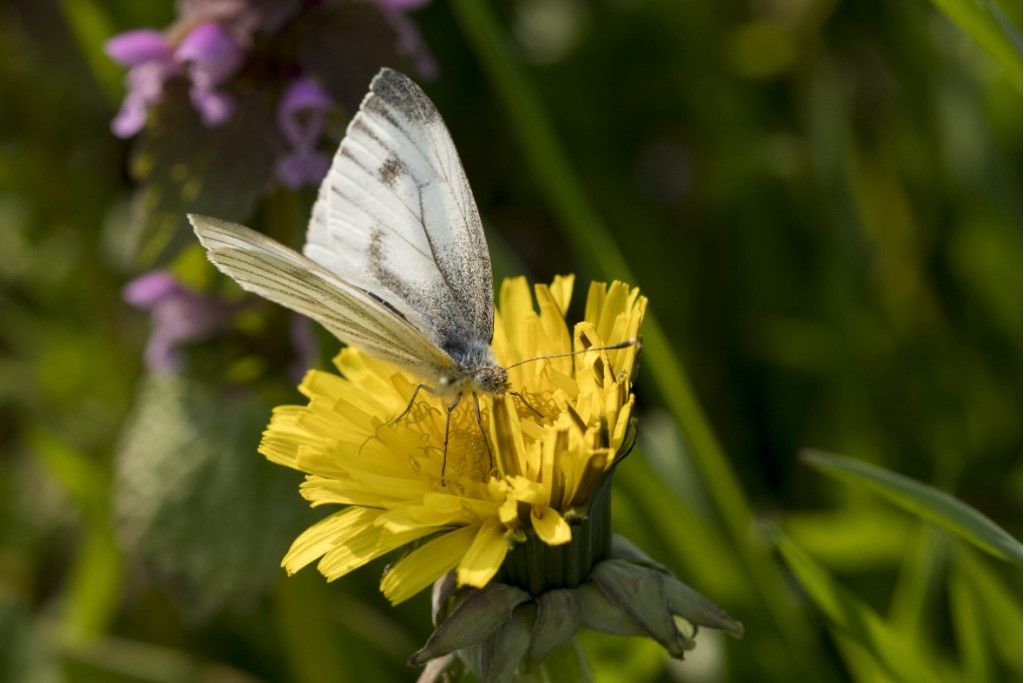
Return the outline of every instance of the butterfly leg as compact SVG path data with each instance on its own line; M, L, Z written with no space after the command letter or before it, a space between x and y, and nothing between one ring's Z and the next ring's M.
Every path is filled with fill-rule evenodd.
M451 415L458 405L462 397L461 391L447 407L446 413L444 434L443 443L443 450L441 476L441 485L445 487L445 479L444 481L446 466L448 446L449 442Z
M519 399L525 406L539 417L543 418L545 416L527 400L524 395L517 391L509 390L509 394Z
M423 384L418 384L415 388L409 401L406 406L400 414L391 420L390 420L388 424L394 424L399 422L410 412L413 407L418 394L422 390L428 392L426 393L435 394L429 385Z
M489 458L489 469L493 469L495 464L493 453L488 437L483 425L482 420L479 398L476 392L472 392L476 421L480 430Z

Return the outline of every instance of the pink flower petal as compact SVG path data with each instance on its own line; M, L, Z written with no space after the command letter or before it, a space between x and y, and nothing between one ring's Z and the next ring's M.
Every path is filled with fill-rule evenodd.
M387 11L406 11L420 8L429 4L431 0L377 0L378 6Z
M138 277L127 284L122 291L122 295L125 301L138 308L146 309L150 308L160 301L180 291L180 286L173 276L163 271L151 271Z
M326 112L333 104L323 89L313 80L306 78L299 78L291 83L285 92L278 106L277 113L279 126L288 142L294 147L312 147L321 135Z
M177 60L188 65L190 77L195 85L201 88L211 89L229 79L241 65L245 55L244 49L230 34L217 23L206 23L196 27L184 38L174 55Z
M105 51L107 55L124 66L131 67L149 61L168 61L172 59L173 52L171 47L163 33L150 29L141 29L123 33L113 37L105 44Z
M222 124L232 117L235 109L235 100L233 96L222 91L205 89L194 86L190 94L193 105L199 113L204 124L208 127L214 127Z
M278 160L275 171L278 178L284 186L296 188L306 185L316 185L323 179L329 169L330 161L326 155L311 149L296 149L282 157Z

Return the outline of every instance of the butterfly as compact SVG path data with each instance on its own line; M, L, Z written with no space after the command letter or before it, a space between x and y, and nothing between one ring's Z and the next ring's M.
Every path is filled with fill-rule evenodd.
M494 394L509 391L533 409L522 395L510 389L507 370L496 361L491 348L494 325L492 268L479 213L454 143L435 105L412 80L386 67L373 78L369 91L349 125L314 205L302 254L244 226L194 214L188 217L211 262L243 288L317 321L340 340L422 379L398 420L410 410L420 389L447 399L444 453L446 454L451 414L464 394L473 395L477 421L481 425L478 392Z

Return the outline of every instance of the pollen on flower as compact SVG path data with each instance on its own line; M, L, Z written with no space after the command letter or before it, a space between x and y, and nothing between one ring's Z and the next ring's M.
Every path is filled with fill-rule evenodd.
M647 299L622 283L591 285L584 318L571 332L565 321L573 283L572 277L557 277L551 285L536 285L532 296L524 277L506 280L500 290L493 345L496 357L509 371L510 391L493 395L479 394L480 423L472 395L464 395L452 415L443 477L446 406L442 399L421 391L401 420L420 380L348 347L334 361L340 374L312 370L299 386L309 404L276 408L259 450L271 460L308 474L299 491L313 504L346 506L299 535L282 563L291 574L319 558L318 569L331 581L396 548L418 540L418 547L391 566L381 584L382 591L394 603L407 599L453 568L461 585L483 586L496 575L511 547L531 536L550 546L570 542L573 531L568 519L578 519L627 442L633 406L632 382L638 353L635 343L613 351L598 348L637 338ZM533 361L510 367L519 361L595 348L582 354Z

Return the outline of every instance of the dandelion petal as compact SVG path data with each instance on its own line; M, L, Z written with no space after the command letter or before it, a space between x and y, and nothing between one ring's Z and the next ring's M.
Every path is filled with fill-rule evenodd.
M504 532L497 519L491 518L486 521L474 538L472 543L459 564L457 574L459 584L480 587L486 585L499 569L508 551L508 544Z
M454 568L473 543L479 527L467 526L448 533L427 543L411 553L395 564L385 576L381 583L381 590L393 604L397 604L411 597L428 586L441 575Z
M535 509L531 514L531 520L538 537L548 545L559 545L567 543L571 540L572 534L570 526L558 512L551 508L544 508L539 516Z

